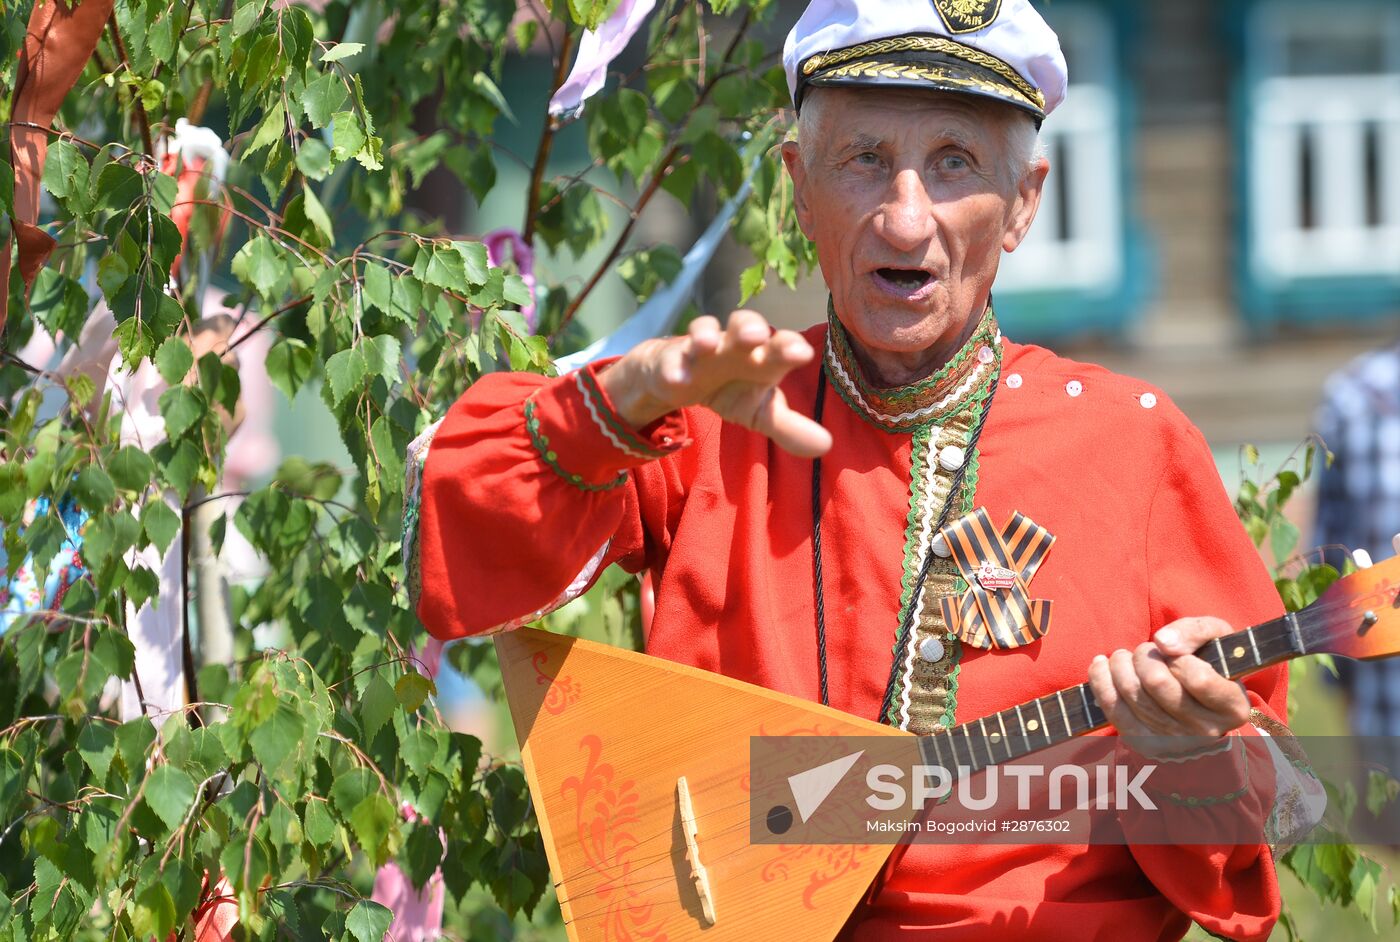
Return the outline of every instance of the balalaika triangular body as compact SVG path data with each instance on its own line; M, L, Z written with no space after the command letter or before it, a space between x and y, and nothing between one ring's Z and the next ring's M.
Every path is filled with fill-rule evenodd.
M920 739L906 732L717 674L601 644L531 629L499 634L495 641L526 773L570 940L574 942L794 939L822 942L835 938L883 870L895 867L907 844L777 844L750 841L770 796L751 797L750 741L755 737L795 737L801 748L819 749L820 737L891 737L904 739L915 752L976 770L1036 752L1106 725L1106 718L1084 683ZM1194 653L1232 680L1303 654L1328 653L1361 660L1400 654L1400 556L1340 579L1308 608L1207 643ZM841 742L832 740L833 754L812 756L812 767L841 753Z
M893 851L891 845L792 846L750 843L750 737L783 735L913 737L909 733L717 674L592 642L528 628L496 636L496 645L525 768L570 940L577 942L683 940L833 939ZM695 819L695 840L713 911L711 924L693 874L677 791L684 776Z

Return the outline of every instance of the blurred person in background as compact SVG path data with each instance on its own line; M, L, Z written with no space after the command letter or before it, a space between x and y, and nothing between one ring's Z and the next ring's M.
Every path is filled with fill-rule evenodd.
M1373 562L1394 555L1393 543L1400 532L1400 343L1360 356L1327 378L1314 422L1315 430L1335 458L1321 470L1314 543L1322 547L1325 561L1341 570L1350 551L1362 550ZM1391 744L1369 743L1366 750L1394 775L1400 772L1400 659L1361 661L1337 659L1341 685L1346 694L1350 729L1357 736L1394 738Z

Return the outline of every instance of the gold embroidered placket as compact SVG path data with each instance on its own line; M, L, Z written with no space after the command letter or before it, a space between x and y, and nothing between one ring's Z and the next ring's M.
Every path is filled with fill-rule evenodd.
M938 600L942 597L956 595L958 590L958 569L952 558L935 557L920 598L914 601L917 615L911 627L911 636L903 654L898 709L901 727L918 735L926 735L945 726L951 695L950 674L956 662L955 647L960 643L948 632ZM938 456L944 447L966 448L977 413L976 408L967 408L949 420L930 441L924 469L928 486L925 491L921 516L923 529L931 529L952 485L953 473L939 466ZM943 656L932 662L925 660L919 651L927 639L937 639L943 646ZM951 520L961 516L964 495L957 495ZM963 482L965 495L969 483ZM936 534L928 533L929 542ZM925 550L929 543L920 541Z

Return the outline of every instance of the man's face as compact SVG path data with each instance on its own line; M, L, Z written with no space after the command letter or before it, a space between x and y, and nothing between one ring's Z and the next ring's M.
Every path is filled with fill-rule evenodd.
M820 107L803 128L817 133L804 143L806 161L795 143L784 146L784 160L794 181L796 210L802 230L816 245L821 268L838 316L877 375L870 379L931 370L956 348L986 306L1002 250L1013 251L1023 238L1035 213L1048 165L1015 167L1008 149L1008 122L1021 119L1004 106L944 93L872 88L826 88L814 90L803 107L811 107L821 95Z

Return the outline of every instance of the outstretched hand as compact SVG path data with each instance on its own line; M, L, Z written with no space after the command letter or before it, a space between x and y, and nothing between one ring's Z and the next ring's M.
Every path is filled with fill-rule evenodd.
M831 434L811 419L791 408L778 384L791 370L809 363L816 353L803 336L791 330L773 330L761 314L747 310L733 311L725 328L711 315L694 319L686 336L647 340L599 375L599 383L622 419L638 429L679 408L697 405L708 407L725 419L761 433L798 457L816 457L831 449Z

